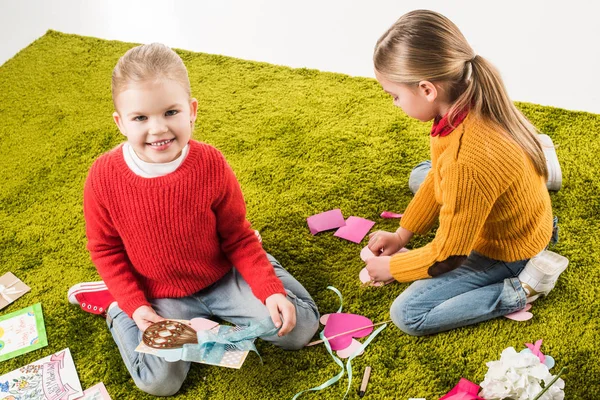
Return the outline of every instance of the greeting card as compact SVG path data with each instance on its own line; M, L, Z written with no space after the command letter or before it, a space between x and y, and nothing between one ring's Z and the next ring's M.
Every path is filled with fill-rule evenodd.
M6 315L0 316L0 362L43 347L48 345L41 305L42 304L38 303L33 305Z

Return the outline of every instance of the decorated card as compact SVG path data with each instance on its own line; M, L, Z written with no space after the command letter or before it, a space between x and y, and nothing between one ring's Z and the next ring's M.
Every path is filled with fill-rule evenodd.
M70 351L68 348L22 367L4 375L0 376L0 399L11 400L74 400L82 397L83 392Z
M12 273L8 272L0 277L0 309L5 307L29 291L31 289L26 285Z
M83 396L77 400L112 400L108 393L103 383L101 382L85 390Z
M0 316L0 362L43 347L48 345L41 305L42 304L38 303L33 305L6 315Z
M201 361L200 363L238 369L242 366L249 352L250 351L245 351L239 350L232 346L227 346L219 362L215 362ZM174 361L180 358L181 354L176 354L180 349L171 349L167 350L157 349L147 346L142 340L134 351L150 354L167 359L169 361ZM205 330L214 332L215 334L219 332L221 325L213 321L203 318L195 318L190 321L184 320L176 320L187 324L196 331ZM232 329L236 329L239 327L235 327Z

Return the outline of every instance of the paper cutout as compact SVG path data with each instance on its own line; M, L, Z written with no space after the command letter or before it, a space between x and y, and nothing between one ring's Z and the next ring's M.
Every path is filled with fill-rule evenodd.
M250 350L242 351L235 348L228 347L219 362L200 361L199 363L237 369L241 368ZM150 354L164 358L168 361L173 362L182 359L183 355L183 348L175 349L155 349L148 346L141 342L134 351ZM203 318L195 318L189 321L183 320L177 320L188 325L195 329L199 330L208 330L216 334L219 332L220 325L210 320Z
M334 236L342 238L350 241L356 243L360 243L370 230L375 224L375 222L360 217L350 216L346 221L346 225L341 227L335 232Z
M307 218L308 227L309 227L311 234L315 235L320 232L335 229L341 227L343 227L346 223L340 209L335 209L318 214L317 214Z
M25 284L13 274L9 272L0 277L0 309L5 307L26 293L30 291L30 287Z
M393 278L387 281L383 282L376 282L372 281L366 268L366 267L360 271L359 275L359 279L363 285L373 286L374 287L378 287L386 285L391 283L396 280ZM369 258L375 257L374 253L366 246L361 250L360 255L361 259L366 262ZM408 252L410 250L403 248L394 254Z
M72 400L81 398L83 392L70 351L68 348L57 353L0 376L0 399L12 400L25 399L56 400Z
M526 304L525 308L516 312L509 314L503 316L507 318L516 321L520 321L520 322L529 320L533 318L533 314L529 312L528 311L532 308L532 304Z
M84 396L76 400L112 400L108 393L103 383L101 382L84 391Z
M48 345L41 304L39 303L33 305L6 315L0 316L0 362L46 346Z
M533 354L538 357L541 363L544 363L545 359L545 358L544 354L540 350L542 342L542 339L535 341L535 344L528 343L524 343L527 347L532 353Z
M461 378L457 385L449 392L438 400L485 400L477 395L480 390L480 386L464 378Z
M332 350L341 350L346 348L351 345L352 338L359 338L367 336L373 331L372 322L370 319L360 315L343 313L334 313L329 315L324 329L325 335L329 340ZM360 328L368 325L368 328L363 329L344 335L333 337L342 333Z
M383 211L380 215L382 218L386 218L390 219L395 218L402 218L404 214L400 214L387 211Z

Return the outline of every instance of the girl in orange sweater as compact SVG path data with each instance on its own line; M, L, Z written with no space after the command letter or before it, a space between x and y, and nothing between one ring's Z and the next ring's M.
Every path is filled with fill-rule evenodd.
M410 116L423 121L434 120L430 141L432 167L405 212L397 232L377 231L370 236L369 247L377 256L366 263L372 281L386 281L393 278L402 282L416 281L397 298L391 308L391 316L396 325L409 335L431 334L479 322L520 310L537 297L548 293L567 264L566 258L544 250L551 238L553 225L551 203L546 187L548 172L545 157L533 126L510 101L499 74L491 64L473 51L460 31L450 20L433 11L417 10L404 15L378 40L374 54L375 75L385 91L393 97L394 103ZM434 240L426 246L407 252L394 254L408 243L414 233L424 234L438 221L439 225Z

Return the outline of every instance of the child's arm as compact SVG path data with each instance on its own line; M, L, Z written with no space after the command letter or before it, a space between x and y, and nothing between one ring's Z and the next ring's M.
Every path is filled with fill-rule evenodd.
M491 191L483 189L485 185L475 171L471 168L458 162L453 162L444 171L444 178L441 184L441 190L443 197L440 212L440 224L433 241L424 247L395 255L390 259L390 272L397 281L407 282L430 277L435 274L431 267L441 262L447 262L454 260L453 256L467 256L473 248L481 230L492 208L494 200L489 197ZM454 268L459 265L454 263Z
M276 293L286 294L283 285L276 275L263 249L246 218L246 207L240 186L232 170L223 157L221 194L213 206L217 222L217 228L221 242L221 249L247 282L256 297L264 303L268 297Z
M417 192L407 207L400 222L400 226L413 233L424 234L431 230L439 215L440 211L440 206L435 199L434 186L433 167L428 173L425 179Z
M123 242L113 224L108 210L104 207L96 194L93 185L93 167L84 187L84 213L86 224L86 235L88 239L87 247L90 252L91 258L97 269L99 274L105 283L121 309L131 316L135 310L144 305L150 305L134 274L126 254Z

